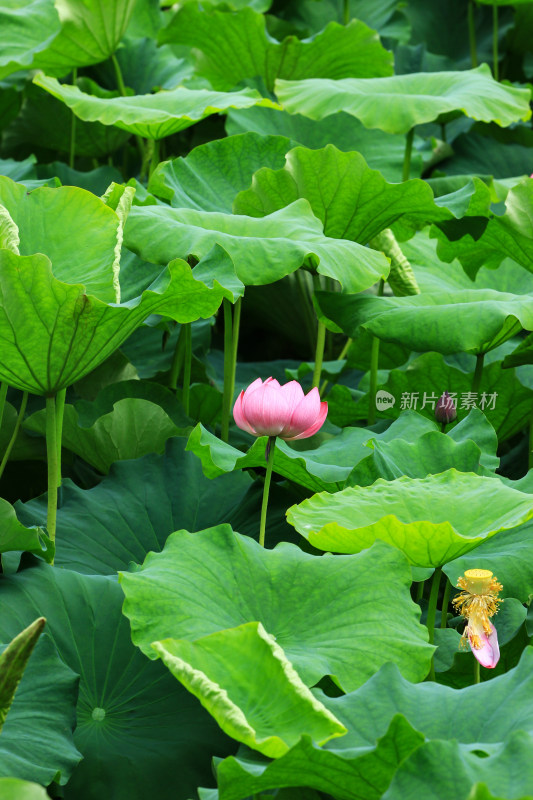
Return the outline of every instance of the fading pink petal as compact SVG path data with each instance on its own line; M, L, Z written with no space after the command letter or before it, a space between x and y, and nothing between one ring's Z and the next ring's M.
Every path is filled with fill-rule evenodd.
M489 622L491 629L491 633L487 636L481 627L481 633L474 629L481 643L481 647L474 647L472 644L472 638L469 633L468 638L472 652L481 665L487 668L494 668L497 664L500 658L500 654L496 628ZM469 626L471 630L473 626Z
M244 415L242 407L243 399L245 392L241 391L234 405L233 411L233 415L235 422L239 428L253 435L257 435L256 431L253 428L248 422Z
M256 390L248 396L245 394L242 404L242 412L247 421L255 430L258 435L274 436L279 434L288 423L290 419L291 410L288 403L280 389L279 384L275 386L273 381L269 383L265 382L261 388Z
M328 403L324 401L320 403L320 407L318 415L312 425L302 432L294 436L289 437L283 436L283 438L293 440L308 438L316 433L323 425L327 416L328 410Z

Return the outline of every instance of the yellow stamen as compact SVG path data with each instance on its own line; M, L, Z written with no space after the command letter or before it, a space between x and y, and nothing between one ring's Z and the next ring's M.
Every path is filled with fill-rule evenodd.
M464 590L451 601L459 613L467 619L467 625L463 633L462 643L468 640L473 648L478 649L482 647L480 636L482 630L488 637L492 630L489 619L498 612L499 604L503 601L497 596L503 588L491 571L480 569L471 569L458 579L457 586Z

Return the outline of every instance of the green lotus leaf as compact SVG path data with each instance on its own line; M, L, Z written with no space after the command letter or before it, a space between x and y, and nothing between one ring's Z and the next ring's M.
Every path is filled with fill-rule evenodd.
M251 132L212 141L195 148L186 156L161 163L152 174L148 186L149 190L175 207L231 213L233 200L239 192L249 186L254 172L261 167L279 168L284 165L285 155L291 146L290 140L281 136L263 136Z
M317 294L317 300L323 313L348 335L357 332L360 325L382 340L401 344L417 352L432 351L448 354L463 352L475 354L486 353L517 334L523 329L533 330L533 300L529 297L487 289L457 290L453 291L387 298L346 295L322 292Z
M80 426L78 413L75 407L67 404L64 410L62 445L76 454L103 473L108 473L114 461L138 458L152 452L159 453L163 452L167 438L184 434L184 430L177 427L162 407L148 400L130 397L117 401L112 411L100 417L89 427ZM44 410L34 414L25 421L24 428L45 435L46 427L46 413Z
M337 436L322 443L318 447L302 451L296 450L282 440L276 439L273 471L312 491L336 491L344 487L356 464L368 456L367 445L373 439L387 441L399 438L415 439L429 431L435 432L435 424L413 412L407 412L381 434L362 428L346 428ZM264 466L267 437L260 437L254 442L246 454L219 439L199 424L190 434L186 449L195 453L201 461L204 474L210 479L231 471Z
M319 273L337 279L346 292L358 292L373 285L379 278L388 274L389 264L383 255L355 243L333 239L324 236L321 222L313 215L307 201L302 199L266 217L256 219L246 216L234 216L217 212L204 212L193 209L178 209L159 206L134 207L129 217L125 232L125 245L143 258L165 265L171 258L192 255L201 259L217 244L225 249L234 263L237 276L246 286L272 283L293 272L303 265L315 266Z
M15 778L0 778L0 793L4 793L4 796L10 800L48 800L49 796L45 788L36 783L22 780Z
M77 87L61 84L55 79L39 74L34 79L34 83L44 89L67 105L77 117L88 122L99 122L105 125L113 125L123 130L151 139L158 140L187 128L204 118L213 114L226 111L230 108L247 108L256 104L275 107L273 102L262 97L254 90L248 89L232 92L217 92L205 89L190 89L181 87L168 91L160 91L154 94L137 95L122 97L102 97L85 93Z
M505 202L505 213L501 215L494 215L480 226L473 228L467 220L459 221L457 230L451 242L446 236L446 228L443 233L434 229L439 241L437 252L440 258L445 261L450 261L457 257L469 275L474 277L478 269L490 260L496 266L506 257L511 258L530 272L533 271L533 224L529 213L533 197L533 181L526 179L510 189Z
M269 757L276 758L282 755L305 734L320 744L345 733L346 729L313 695L302 681L273 637L266 632L260 622L249 622L235 628L216 632L192 642L172 639L154 642L152 647L173 675L191 692L195 695L227 734ZM255 675L261 673L261 680L243 684L242 674Z
M295 80L306 78L366 78L388 76L393 74L393 55L383 48L376 33L358 19L352 20L344 27L333 21L321 32L307 40L302 40L291 34L280 43L267 33L265 16L249 8L231 13L202 9L188 2L175 15L159 35L159 42L183 44L198 50L196 71L207 78L216 90L229 90L244 80L260 76L268 90L272 92L276 78Z
M298 147L287 153L285 166L278 170L263 166L254 176L251 188L236 195L233 212L258 217L270 214L300 198L308 199L314 214L323 222L325 235L354 241L365 244L383 230L401 219L414 227L451 218L451 212L436 205L431 190L424 181L413 180L398 184L388 184L379 171L370 169L362 155L356 152L344 153L331 144L319 151Z
M14 508L5 500L0 497L0 553L16 551L30 552L43 558L49 562L53 561L54 555L54 544L46 534L42 527L25 527L17 518Z
M320 493L289 509L287 513L288 521L317 548L340 553L356 553L368 547L378 538L401 550L413 566L438 567L474 549L485 540L500 532L517 526L533 517L533 499L490 478L451 470L422 479L400 477L393 481L378 480L371 486L348 488L335 494Z
M427 800L488 800L496 798L529 800L533 779L532 757L533 753L533 736L516 730L496 751L487 757L477 752L466 752L454 741L435 741L426 743L417 751L409 756L400 767L383 799L388 800L415 800L422 796ZM484 790L480 786L480 779L483 781Z
M319 121L312 120L304 116L256 106L250 109L228 112L226 126L227 135L235 135L250 131L265 135L285 136L293 142L314 149L324 148L331 143L344 152L358 151L362 153L370 167L379 170L388 181L400 182L402 179L405 142L404 136L386 133L378 130L369 130L358 120L343 111ZM420 175L422 168L422 161L419 154L413 150L410 173Z
M63 480L61 506L58 510L55 564L60 568L71 569L81 573L114 575L118 570L127 569L132 560L141 564L149 551L160 551L170 533L184 527L195 531L227 520L244 521L245 514L239 510L252 484L251 478L245 473L236 473L211 481L202 475L200 463L193 454L185 452L185 440L172 437L168 442L165 455L148 455L134 461L117 462L99 484L88 491L81 489L68 479ZM45 525L47 510L46 495L23 504L17 503L18 518L27 525ZM249 505L244 511L251 517ZM256 522L257 512L251 520Z
M58 157L57 151L67 158L70 151L72 113L68 107L51 95L30 83L24 87L24 103L19 114L3 134L3 153L17 157L22 147L26 153L37 150L46 154L47 160L52 161ZM130 134L115 127L103 125L97 122L90 123L77 120L75 128L75 152L77 156L105 159L128 141Z
M533 592L533 573L531 557L533 550L532 534L533 526L531 522L526 523L506 532L505 536L490 538L475 549L475 567L488 569L496 575L503 586L502 596L518 598L522 602L528 602L528 598ZM444 571L449 578L452 585L456 585L458 577L468 569L472 567L472 558L467 554L450 562L444 567Z
M463 114L476 120L488 122L493 121L504 127L520 120L528 120L531 115L529 107L530 90L505 86L493 80L489 67L485 64L473 70L407 74L381 78L346 78L341 80L315 79L293 81L276 80L275 90L280 102L289 113L300 113L318 120L343 110L359 119L367 128L376 128L391 133L407 133L416 125L433 121L444 115L458 116Z
M387 732L367 747L343 747L340 738L335 749L318 748L306 735L283 756L271 762L260 761L251 754L247 759L231 756L219 764L217 772L220 800L239 800L254 793L283 786L310 786L324 792L335 791L335 796L341 800L379 800L395 772L406 757L423 743L423 737L400 714L393 718Z
M74 744L72 731L75 725L75 710L78 693L78 674L62 661L49 637L45 634L36 645L26 667L0 735L0 777L5 778L16 778L47 785L56 780L62 784L66 783L82 756ZM20 633L20 625L30 624L40 613L34 608L28 616L19 615L19 609L4 605L5 594L2 594L3 617L11 617L3 620L1 639L5 641Z
M49 259L45 255L19 256L3 249L0 253L0 334L3 344L0 379L17 388L37 394L50 395L80 379L106 359L152 313L161 313L183 322L211 315L221 303L224 292L217 288L211 290L193 276L191 268L184 262L177 260L171 264L142 296L122 305L106 304L86 294L84 286L62 283L54 277Z
M500 360L486 364L483 369L480 391L472 397L472 379L474 363L471 367L472 372L468 373L446 362L441 354L429 352L418 357L409 362L408 368L392 370L386 379L378 380L378 391L384 390L394 397L394 404L378 411L379 415L388 418L397 418L404 409L417 410L434 420L434 404L445 390L456 395L458 419L462 420L467 413L476 406L482 410L498 435L501 443L524 428L533 397L532 390L522 384L516 377L513 370L502 370ZM365 394L353 407L350 417L350 425L356 420L368 418L369 396Z
M115 248L120 247L120 219L113 209L89 192L73 187L48 188L42 187L29 192L24 185L17 184L6 177L0 177L0 202L7 210L18 231L19 240L18 249L20 255L27 256L41 252L51 260L53 273L58 280L68 283L83 283L89 293L106 302L117 302L118 265L115 261Z
M9 643L0 656L0 733L13 701L17 689L33 650L43 630L46 620L41 616L22 631Z
M184 690L159 662L150 662L131 643L128 624L121 612L121 592L115 577L88 576L52 567L26 564L25 568L11 576L3 575L0 593L3 612L0 624L0 635L4 641L25 623L35 618L37 609L47 618L47 631L61 657L60 662L54 647L54 662L39 668L37 678L42 685L51 685L55 702L43 699L42 706L53 725L50 736L38 735L35 712L36 705L28 700L24 707L25 729L43 752L48 749L66 726L54 720L66 703L73 723L75 697L63 685L65 673L73 686L72 670L80 676L77 722L73 740L83 757L64 790L66 800L96 800L104 790L118 800L130 800L132 796L149 796L156 781L160 800L184 800L191 797L199 783L212 784L210 761L213 753L219 757L233 752L235 746L219 730L194 697ZM32 664L31 659L0 738L0 749L17 704ZM19 734L16 744L28 758L27 738ZM52 752L56 764L60 753L59 744ZM48 784L55 774L51 769L43 783ZM72 755L79 756L71 746Z
M430 431L413 443L399 439L388 442L370 441L366 445L374 451L359 463L351 473L345 486L371 486L379 477L391 481L404 475L413 478L422 478L440 473L452 468L460 472L470 472L489 476L493 474L480 465L481 450L472 440L457 443L445 434L435 431Z
M2 51L0 55L0 79L25 67L31 66L36 53L45 49L58 33L60 29L60 21L53 0L17 0L3 5L0 9L0 28L2 32L3 42Z
M124 612L131 622L133 641L149 656L153 658L152 642L170 638L192 641L215 632L239 626L247 621L259 621L275 639L306 685L313 685L324 675L332 675L345 690L362 684L384 661L393 660L412 680L420 680L427 672L432 648L427 644L426 631L418 622L418 613L408 591L411 581L410 569L400 552L381 543L356 557L317 558L306 554L294 545L282 543L273 550L265 550L249 537L234 533L227 524L195 534L182 531L170 535L161 554L149 554L141 568L132 573L120 573L125 597ZM403 620L400 632L397 622L399 614ZM323 597L325 584L328 588L326 602ZM332 633L332 618L336 624Z
M104 61L113 55L126 30L136 0L106 0L105 5L96 0L54 0L61 23L61 30L46 50L40 52L34 63L37 67L63 75L70 72L72 68L86 66Z

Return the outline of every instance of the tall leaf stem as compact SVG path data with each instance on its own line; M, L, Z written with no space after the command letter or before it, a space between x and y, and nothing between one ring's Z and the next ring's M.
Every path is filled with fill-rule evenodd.
M474 6L474 0L468 0L468 10L467 12L469 41L471 62L472 68L476 68L478 64L477 59L476 34L475 33Z
M480 683L480 664L478 660L474 657L474 684Z
M369 426L373 425L376 420L376 397L378 376L379 360L379 354L380 340L375 336L372 337L370 364L370 380L369 399L368 418L367 422ZM384 280L380 279L377 292L377 296L382 296L384 289Z
M8 388L8 384L5 382L1 382L0 385L0 429L2 424L7 394Z
M150 155L151 153L149 172L149 177L151 177L154 171L159 164L160 154L160 140L155 139L151 140Z
M191 323L185 323L183 326L184 343L183 372L183 379L182 400L185 413L188 417L189 414L190 400L190 391L192 364L192 327Z
M276 442L276 436L269 436L266 450L267 458L267 463L265 479L264 483L260 522L259 543L263 548L265 545L266 520L268 503L272 472Z
M115 53L113 53L111 58L115 72L117 87L120 93L123 97L127 96L126 86L125 85L121 68ZM141 174L146 167L147 161L147 155L145 146L142 137L136 133L135 137L141 160Z
M55 542L56 530L57 503L58 493L58 471L57 444L57 431L56 408L55 396L46 398L46 439L47 451L48 485L47 524L47 532L52 542Z
M350 21L350 0L343 0L343 23L344 25L348 25Z
M0 479L2 476L6 465L9 459L10 454L17 438L26 408L28 397L28 392L24 392L22 398L14 430L8 444L0 464Z
M412 149L414 134L414 128L411 128L409 132L406 134L406 138L404 154L403 167L402 180L406 182L409 178L410 172L410 168Z
M529 443L528 464L529 469L533 468L533 408L530 414L529 425Z
M72 110L71 115L70 144L69 149L69 167L74 168L75 152L76 124L76 116ZM72 82L73 86L76 86L77 78L77 69L75 66L72 71Z
M170 370L169 379L169 388L174 391L177 391L178 381L178 377L182 369L183 361L183 347L184 341L183 325L180 329L177 341L175 347Z
M58 487L61 486L62 479L61 472L61 460L62 436L64 413L66 394L66 388L57 392L56 399L56 437L57 451L58 473Z
M479 353L476 357L476 365L473 377L471 391L476 395L479 391L480 386L482 377L484 361L484 353Z
M312 387L318 387L320 383L324 353L326 334L326 328L323 322L319 320L318 321L315 350L314 370L313 372ZM314 285L315 291L320 288L319 277L314 275Z
M451 590L452 586L446 575L445 577L445 584L444 591L441 608L441 628L447 628L447 611L449 603Z
M493 0L493 42L492 40L493 48L493 77L497 82L499 79L499 68L498 37L498 6L495 0Z
M232 360L234 351L233 336L233 328L232 305L228 298L223 298L223 305L224 327L224 379L222 411L221 432L221 439L225 442L229 442L229 428L231 408L234 386L232 388Z
M336 360L339 361L343 360L347 354L349 350L353 340L349 337L346 342L338 356ZM321 385L320 389L320 393L321 397L323 396L326 388L329 382L326 378Z
M434 634L436 611L439 588L442 570L440 566L435 571L433 576L430 595L429 599L426 624L428 629L429 639L429 643L433 645L434 639ZM434 681L435 679L434 658L432 657L429 675L429 679Z

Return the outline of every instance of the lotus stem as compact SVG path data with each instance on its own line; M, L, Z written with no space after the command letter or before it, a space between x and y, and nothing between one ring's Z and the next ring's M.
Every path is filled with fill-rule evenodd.
M414 128L411 128L409 132L406 135L406 141L405 145L403 167L402 180L406 182L409 178L410 172L410 168L412 149L414 134Z
M56 430L57 450L58 472L58 487L60 487L62 482L61 467L62 436L65 403L66 395L66 388L57 392L56 399Z
M224 380L221 431L221 439L225 442L229 442L229 428L232 400L233 400L235 373L235 369L232 363L236 350L234 346L233 334L234 330L234 322L232 314L232 304L227 298L223 298L223 303L224 325Z
M295 274L296 281L302 298L302 306L304 310L305 322L309 339L311 352L314 352L316 344L316 338L315 329L316 317L310 299L308 286L305 273L302 269L298 269Z
M160 157L160 140L154 139L156 140L151 140L151 143L149 149L151 156L150 161L149 174L150 178L159 163Z
M493 76L496 81L500 80L499 79L499 69L498 38L498 6L495 0L493 0Z
M5 382L1 382L0 385L0 429L2 424L7 394L8 388L8 384Z
M46 397L46 440L47 450L48 484L47 523L47 534L55 544L56 528L58 485L57 431L56 408L55 396Z
M263 492L260 522L259 543L263 548L265 545L266 518L273 465L276 442L276 436L269 436L266 450L267 464Z
M448 608L451 590L451 583L445 575L445 584L443 598L441 608L441 629L447 628L447 610Z
M178 338L175 347L169 375L169 388L176 392L177 389L178 381L178 377L181 371L183 363L183 326L180 330Z
M72 110L71 115L70 144L69 155L69 167L74 168L75 152L76 123L76 116ZM72 71L72 85L76 87L77 77L77 69L75 66Z
M484 360L484 353L479 353L476 357L476 365L472 382L471 390L473 394L477 394L479 390L481 382L483 370Z
M441 421L441 432L445 434L446 432L447 423L443 421L442 423Z
M376 397L378 376L380 340L376 336L372 336L370 371L369 405L368 412L368 418L367 422L369 426L373 425L376 420ZM382 296L384 288L384 280L380 279L377 292L377 296Z
M117 85L118 90L123 97L127 96L126 86L124 82L121 68L114 52L111 57L115 72ZM136 133L135 137L141 160L141 179L143 176L143 172L145 171L147 163L147 155L145 146L142 137Z
M480 683L480 664L478 660L474 657L474 684L476 684Z
M416 597L416 602L420 602L422 599L425 585L425 581L418 582Z
M533 409L530 415L529 426L529 443L528 464L529 469L533 468Z
M346 342L341 351L337 357L337 361L343 360L347 354L349 350L353 340L349 337ZM321 397L322 397L329 382L326 378L321 385L320 392Z
M348 25L350 21L350 0L343 0L343 23L344 25Z
M468 27L469 39L471 62L472 68L476 68L478 64L477 59L477 54L476 39L474 17L474 0L469 0L468 5Z
M26 408L28 397L28 392L24 392L22 398L14 430L8 444L0 465L0 479L2 476L6 465L9 459L10 454L17 438Z
M434 634L436 610L442 569L439 566L435 571L433 576L431 590L429 599L426 624L428 629L429 639L429 643L433 645L434 639ZM429 675L429 680L435 681L434 657L432 657Z
M183 325L184 345L184 356L183 379L182 399L184 410L186 415L189 416L190 396L190 390L192 363L192 327L190 322Z
M319 386L321 377L322 368L326 335L326 327L320 320L318 321L317 336L315 354L315 359L312 383L312 388Z

